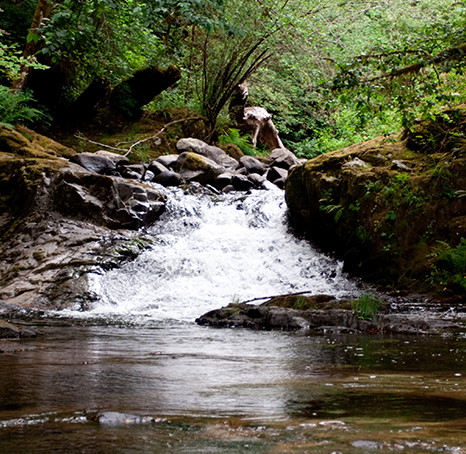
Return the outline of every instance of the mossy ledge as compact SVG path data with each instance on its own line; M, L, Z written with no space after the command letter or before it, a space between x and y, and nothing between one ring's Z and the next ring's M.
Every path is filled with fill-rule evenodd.
M137 230L155 221L164 209L164 197L149 186L117 177L113 177L92 173L69 161L68 157L74 155L75 151L35 132L20 126L15 130L0 125L0 299L13 305L45 309L57 309L71 306L84 309L96 296L90 291L89 274L120 266L122 262L133 259L143 250L151 246L151 240ZM135 196L147 198L147 210L135 212L130 208Z
M298 232L305 235L325 251L333 253L344 261L344 269L354 276L358 276L394 294L427 293L447 298L465 298L466 278L462 269L448 269L448 264L442 263L440 249L461 247L461 238L466 238L466 106L443 112L436 120L419 123L411 130L395 136L377 138L317 157L294 169L286 182L286 197L291 222Z

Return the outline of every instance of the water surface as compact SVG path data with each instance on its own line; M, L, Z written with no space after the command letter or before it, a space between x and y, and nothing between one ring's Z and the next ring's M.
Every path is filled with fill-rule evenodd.
M302 331L289 333L199 327L193 321L206 311L240 300L307 290L314 294L329 293L338 296L356 296L363 290L341 272L341 264L319 253L309 243L290 235L282 191L263 191L247 196L235 194L224 197L202 194L186 195L177 189L170 192L168 213L147 233L153 240L152 247L122 269L91 276L97 301L87 312L67 311L30 316L17 321L34 326L45 334L35 339L0 343L0 453L239 453L355 453L399 451L417 453L466 453L466 397L465 380L466 328L446 337L410 336L317 335Z

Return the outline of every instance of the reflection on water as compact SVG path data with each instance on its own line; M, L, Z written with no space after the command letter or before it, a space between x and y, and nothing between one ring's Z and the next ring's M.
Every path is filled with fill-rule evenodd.
M307 242L298 240L288 233L282 191L264 191L247 197L233 194L220 198L183 196L174 188L167 213L150 232L154 240L153 248L123 268L95 277L95 290L101 299L85 314L67 312L30 322L46 334L34 340L0 343L0 454L90 453L94 454L161 453L354 453L403 451L413 453L466 453L465 336L460 333L450 337L369 337L353 335L311 335L307 333L264 332L230 329L222 330L196 326L192 320L211 309L230 303L234 295L244 299L305 290L342 296L361 291L341 273L341 265L313 250Z
M306 453L363 453L372 448L391 450L404 448L406 452L466 452L466 390L464 385L466 341L461 335L448 338L404 337L381 339L353 335L335 336L309 336L304 333L258 332L243 330L218 330L187 323L155 323L137 327L81 325L49 321L52 326L41 327L47 335L32 341L17 343L19 351L0 354L0 453L98 452L127 453L209 452Z

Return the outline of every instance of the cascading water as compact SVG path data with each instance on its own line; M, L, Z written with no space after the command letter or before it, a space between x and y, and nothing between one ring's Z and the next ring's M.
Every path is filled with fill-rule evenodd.
M174 452L215 454L288 452L321 454L333 452L402 451L413 453L466 453L465 415L466 332L453 336L375 336L308 332L260 331L241 329L216 329L192 323L197 316L233 301L310 290L313 294L329 293L338 297L358 293L358 288L341 273L342 265L315 251L308 242L297 239L288 232L283 192L277 189L246 194L213 195L199 187L196 195L185 194L179 189L167 190L168 211L148 232L155 245L126 266L95 277L94 282L99 299L91 311L46 314L39 320L42 336L18 341L17 347L0 343L0 392L0 453L33 454L96 452L170 454Z
M102 276L95 276L94 289L101 299L91 313L146 315L157 320L191 320L210 310L224 306L235 300L242 301L262 297L310 290L314 294L324 293L339 296L357 293L356 286L341 273L341 264L319 253L306 241L298 239L289 232L286 219L286 205L282 191L275 188L265 191L255 191L251 194L236 193L224 195L215 195L198 186L194 194L185 193L180 189L163 189L168 198L166 214L147 232L153 237L154 243L153 247L122 268L108 272Z

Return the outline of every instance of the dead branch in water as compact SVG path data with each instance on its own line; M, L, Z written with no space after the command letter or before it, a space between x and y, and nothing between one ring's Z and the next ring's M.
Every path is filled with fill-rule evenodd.
M272 299L281 297L294 296L306 294L310 294L313 292L311 291L302 291L300 292L292 293L281 295L275 295L271 296L259 297L248 300L241 302L241 304L252 302L260 300L268 299Z

